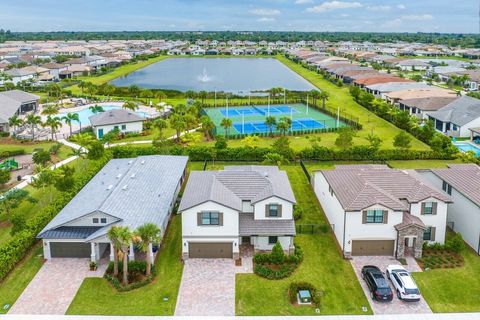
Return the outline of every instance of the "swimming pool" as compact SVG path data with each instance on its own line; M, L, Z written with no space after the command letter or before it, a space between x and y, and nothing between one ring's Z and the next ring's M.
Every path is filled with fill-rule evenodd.
M478 147L475 145L468 143L455 143L454 145L461 151L463 152L472 151L478 156L480 156L480 147Z
M89 117L95 114L88 108L79 111L73 112L70 113L75 113L79 115L79 120L82 125L86 125L90 124ZM122 108L118 106L102 106L105 112L106 111ZM144 112L139 112L137 111L136 113L141 116L145 118L146 118L146 113ZM67 115L67 113L61 113L57 115L57 116L61 118Z

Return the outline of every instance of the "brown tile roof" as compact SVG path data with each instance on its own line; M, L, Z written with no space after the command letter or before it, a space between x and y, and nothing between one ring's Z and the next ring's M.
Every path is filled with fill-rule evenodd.
M364 78L356 79L354 82L360 85L368 86L368 85L384 83L393 82L414 82L413 80L387 75L380 74L376 76L368 76L368 75Z
M448 169L432 169L431 171L440 178L445 181L459 192L476 204L478 206L480 206L480 167L474 164L450 164Z
M405 100L410 99L424 98L437 97L458 97L455 91L434 87L429 88L416 88L394 91L388 93L385 95L391 99Z
M448 104L453 101L457 99L457 97L429 97L425 98L417 98L402 100L398 102L410 107L414 107L424 111L435 111L440 109Z
M394 226L396 230L400 230L410 226L413 225L417 226L423 229L427 229L425 225L420 218L417 217L410 214L411 213L404 212L402 222Z

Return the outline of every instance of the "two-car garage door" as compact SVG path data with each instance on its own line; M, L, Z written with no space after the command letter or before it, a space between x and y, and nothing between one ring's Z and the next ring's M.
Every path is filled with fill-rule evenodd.
M352 256L389 256L394 255L394 240L352 240Z
M189 257L192 258L232 258L232 242L222 243L197 243L189 242Z
M65 242L50 242L50 253L52 258L90 258L91 252L91 247L90 243Z

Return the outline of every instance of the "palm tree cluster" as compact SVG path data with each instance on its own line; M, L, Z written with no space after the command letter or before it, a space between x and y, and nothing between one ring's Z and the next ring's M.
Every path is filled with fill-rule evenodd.
M173 114L169 117L170 125L176 132L177 141L180 141L181 132L186 130L191 129L198 125L199 116L200 112L200 108L199 104L193 104L188 106L182 105L184 104L180 104L173 108Z
M120 226L116 225L111 227L107 234L107 237L110 241L114 250L113 255L114 259L113 276L118 277L119 272L118 267L120 258L123 261L122 282L125 287L128 283L128 255L131 245L136 245L142 252L146 253L146 276L150 276L153 259L151 247L160 242L161 235L161 231L159 227L152 223L146 223L132 232L128 226Z

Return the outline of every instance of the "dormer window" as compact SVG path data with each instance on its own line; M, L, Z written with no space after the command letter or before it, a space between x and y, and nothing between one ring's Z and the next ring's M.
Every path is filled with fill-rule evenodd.
M101 218L100 221L102 223L107 223L107 219L105 218Z
M99 223L99 219L98 218L94 218L92 219L94 224L95 224Z
M278 217L278 205L276 204L270 204L269 207L269 217Z

